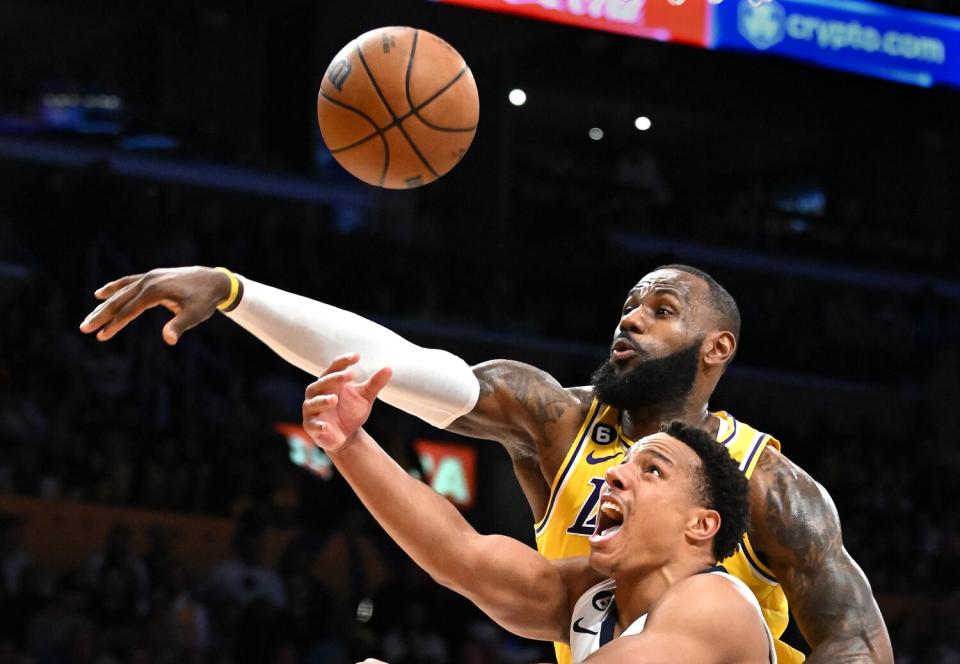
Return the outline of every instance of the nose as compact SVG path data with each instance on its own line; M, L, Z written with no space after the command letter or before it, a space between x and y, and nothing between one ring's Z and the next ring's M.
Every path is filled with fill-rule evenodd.
M605 473L605 481L609 487L619 490L624 490L625 488L623 470L624 466L622 464L618 464L610 467Z
M642 306L638 306L622 316L618 327L620 331L642 334L645 330L645 320Z

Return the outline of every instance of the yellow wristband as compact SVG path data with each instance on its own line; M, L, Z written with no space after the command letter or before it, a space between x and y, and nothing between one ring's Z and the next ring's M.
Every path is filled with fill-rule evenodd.
M231 271L224 267L216 267L215 269L226 274L230 280L230 291L227 298L217 305L217 309L224 311L230 308L235 302L240 290L240 282L236 275Z

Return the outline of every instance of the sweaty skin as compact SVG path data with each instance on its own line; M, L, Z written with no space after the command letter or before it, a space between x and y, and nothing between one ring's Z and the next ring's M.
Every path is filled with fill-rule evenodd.
M865 576L843 547L837 512L828 494L793 462L769 447L764 450L751 480L751 522L747 532L781 583L804 637L813 649L807 662L894 662L886 628ZM450 431L499 442L509 454L518 480L537 520L545 513L550 485L595 395L592 387L563 388L550 374L527 364L496 359L472 368L480 384L480 398L472 411L449 426ZM686 401L657 408L624 410L621 426L632 441L659 430L660 424L676 419L716 434L720 422L708 410L708 400L736 349L736 337L718 325L709 307L709 287L700 277L680 270L666 269L647 274L630 292L613 336L624 335L648 357L659 357L690 345L702 336L699 375ZM111 282L94 294L104 302L85 319L80 329L105 342L148 308L162 305L177 315L164 326L163 339L171 345L187 330L209 318L230 291L227 275L208 268L157 269Z

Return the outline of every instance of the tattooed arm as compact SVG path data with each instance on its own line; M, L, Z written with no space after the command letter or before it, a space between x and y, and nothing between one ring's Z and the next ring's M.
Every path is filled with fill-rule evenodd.
M833 502L826 490L801 469L769 446L764 451L751 480L751 515L750 538L757 549L763 552L786 594L801 631L813 650L807 663L893 663L893 654L887 630L865 575L843 546L839 517Z
M542 515L546 508L550 482L559 468L567 451L567 446L580 426L593 397L592 388L565 389L549 374L530 365L508 360L495 360L474 366L473 371L480 384L479 399L471 412L454 421L447 429L463 435L499 441L510 454L517 477L536 516Z

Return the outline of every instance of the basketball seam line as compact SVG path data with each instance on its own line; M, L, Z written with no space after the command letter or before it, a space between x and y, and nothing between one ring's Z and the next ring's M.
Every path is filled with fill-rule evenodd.
M477 125L467 128L450 128L438 126L433 124L421 116L419 111L438 98L458 81L469 68L465 65L462 67L455 77L437 91L421 104L417 106L413 102L410 90L410 77L412 66L412 55L411 58L411 66L408 66L407 76L405 88L406 97L411 110L399 120L402 121L414 114L419 120L432 129L440 131L455 132L464 132L476 130Z
M321 96L331 103L358 114L373 126L375 131L363 139L345 147L330 151L332 155L342 151L359 145L374 137L379 136L384 145L385 155L385 163L383 171L380 178L380 184L383 184L389 166L390 156L390 151L388 142L374 120L362 111L354 107L339 101L331 97L324 92L321 85L319 92Z
M363 65L370 81L385 107L393 120L393 123L407 141L410 147L435 178L440 177L425 158L405 130L402 125L398 124L398 120L397 116L385 98L363 55L359 42L357 42L356 49L358 57ZM415 31L411 52L410 61L412 61L416 46L419 30ZM381 180L381 184L385 181L386 169Z
M461 128L443 127L431 123L420 115L419 111L437 99L441 94L458 81L467 70L466 65L455 78L418 106L411 105L411 110L384 127L380 127L368 116L364 115L374 128L373 132L348 145L329 150L332 155L358 146L387 131L410 117L414 116L426 125L434 130L446 132L466 132L475 131L479 125ZM363 113L349 105L337 102L325 94L322 94L325 98L347 109L354 110L361 114Z
M418 147L412 140L403 126L404 125L398 123L397 127L409 144L412 149L435 178L439 178L440 176L420 151ZM405 81L405 93L409 100L409 86L410 78L420 31L415 29L410 54L408 61ZM397 121L396 115L393 120Z
M398 118L385 98L363 55L359 40L357 40L355 47L357 55L373 87L384 106L390 115L395 123ZM388 170L389 158L389 149L388 149L383 172L380 181L380 185L383 185Z

